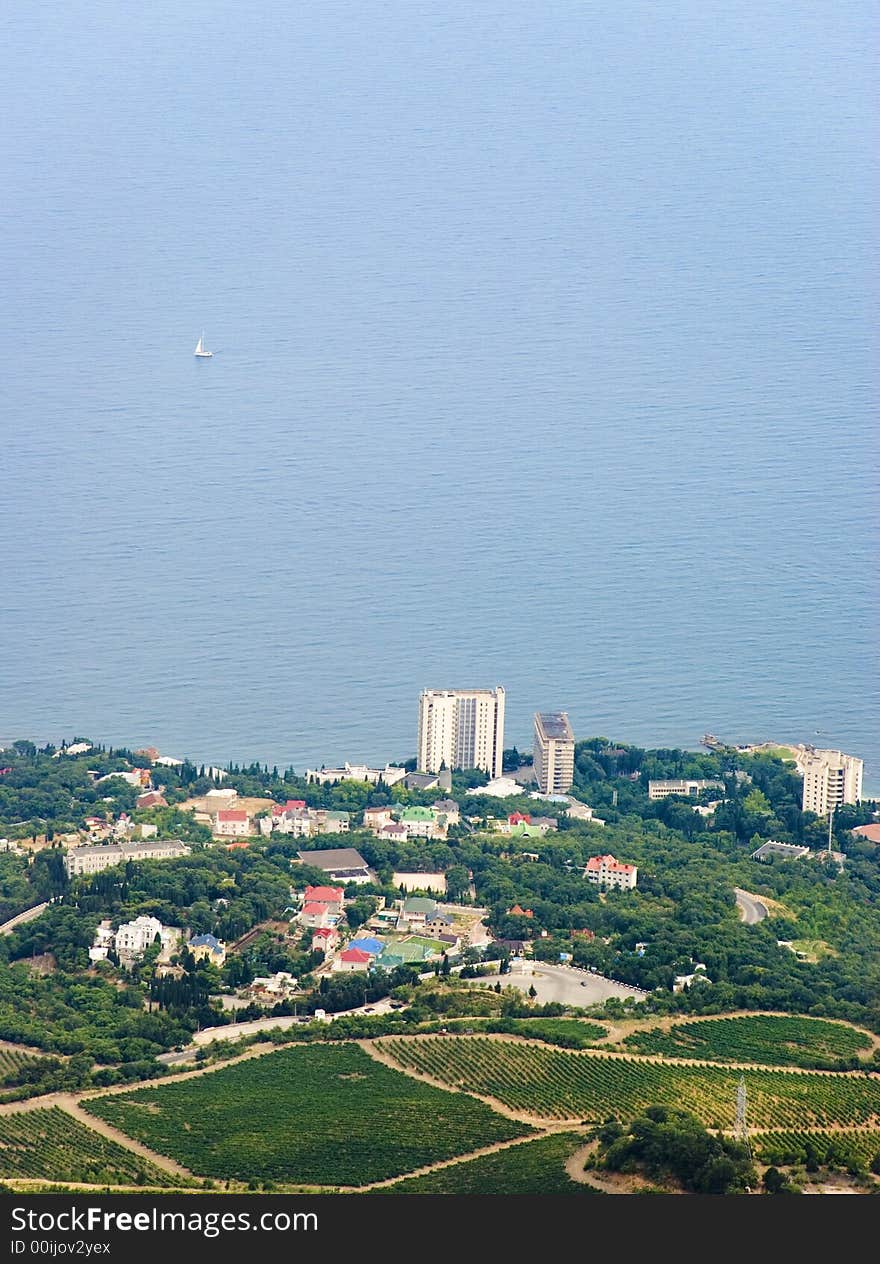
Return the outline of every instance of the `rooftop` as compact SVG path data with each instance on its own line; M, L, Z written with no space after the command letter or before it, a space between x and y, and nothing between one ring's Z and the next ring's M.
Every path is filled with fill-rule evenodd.
M537 724L546 738L557 740L574 741L574 736L566 712L549 712L547 713L536 713L535 718Z
M322 869L327 872L342 871L364 871L368 868L366 860L354 848L338 848L336 849L322 849L311 851L298 851L297 858L301 863Z

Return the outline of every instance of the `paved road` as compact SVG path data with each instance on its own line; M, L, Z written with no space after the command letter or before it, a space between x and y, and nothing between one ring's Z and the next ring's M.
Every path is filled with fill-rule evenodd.
M636 988L620 983L598 974L576 968L539 962L535 962L533 973L511 973L501 976L502 987L513 986L527 992L534 985L539 1003L557 1002L580 1008L603 1002L611 997L643 999L645 993ZM483 985L494 986L498 979L497 975L480 981Z
M768 916L768 908L759 898L738 888L734 888L737 906L739 907L742 920L745 924L750 925L756 924Z
M192 1044L199 1046L207 1044L214 1040L233 1040L273 1028L285 1029L304 1021L309 1021L310 1017L288 1015L280 1017L269 1017L203 1029L193 1036ZM391 1008L390 998L383 998L365 1007L363 1006L327 1015L327 1021L332 1021L339 1017L362 1014L369 1012L377 1015L387 1013ZM179 1061L185 1060L186 1050L173 1059ZM171 1060L172 1055L162 1055L161 1060L167 1062Z
M36 918L50 905L48 901L37 905L19 914L8 921L0 925L0 934L4 935L10 933L18 926Z

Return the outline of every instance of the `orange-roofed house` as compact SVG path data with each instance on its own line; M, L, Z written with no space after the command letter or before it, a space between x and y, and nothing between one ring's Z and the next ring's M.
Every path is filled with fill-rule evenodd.
M630 890L636 888L637 878L637 866L618 862L611 854L592 858L586 864L583 877L595 885L607 888Z

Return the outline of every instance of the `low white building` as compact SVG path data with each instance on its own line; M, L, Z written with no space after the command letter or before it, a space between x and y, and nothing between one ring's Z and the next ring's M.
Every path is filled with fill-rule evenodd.
M486 785L471 788L465 792L469 795L485 795L502 798L516 796L521 796L524 792L523 786L511 777L503 776L491 779Z
M365 782L376 785L381 782L390 787L403 779L406 775L406 769L388 764L383 768L373 768L366 765L353 765L346 761L342 767L316 770L306 770L306 781L318 784L330 784L347 780Z
M97 926L92 946L88 950L90 961L106 960L109 952L114 943L114 934L110 919L105 919Z
M706 973L706 967L704 963L695 963L693 967L693 972L688 974L674 976L673 988L673 992L682 992L685 988L689 988L698 983L711 983L711 980Z
M648 780L648 791L649 799L656 800L674 795L681 796L695 796L709 789L719 789L723 791L725 787L723 781L708 779L668 779L664 780Z

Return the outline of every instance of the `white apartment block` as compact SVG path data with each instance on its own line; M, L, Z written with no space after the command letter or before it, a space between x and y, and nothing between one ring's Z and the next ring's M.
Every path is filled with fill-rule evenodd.
M837 750L816 750L805 755L798 763L804 777L802 808L823 817L843 804L853 804L859 802L862 796L863 761L859 758L845 754Z
M658 800L672 795L689 796L695 796L708 789L719 789L723 791L725 787L722 781L707 779L673 779L669 780L649 780L648 787L649 800Z
M191 848L178 840L150 840L145 842L82 846L68 850L65 856L65 866L69 877L100 872L107 868L132 860L173 859L189 854Z
M534 720L534 737L533 758L534 772L540 791L544 794L564 794L571 788L574 774L574 736L566 712L535 713Z
M420 772L438 773L442 768L453 769L480 768L494 778L501 776L503 754L505 690L500 685L494 689L450 690L423 690L419 700L418 765Z

